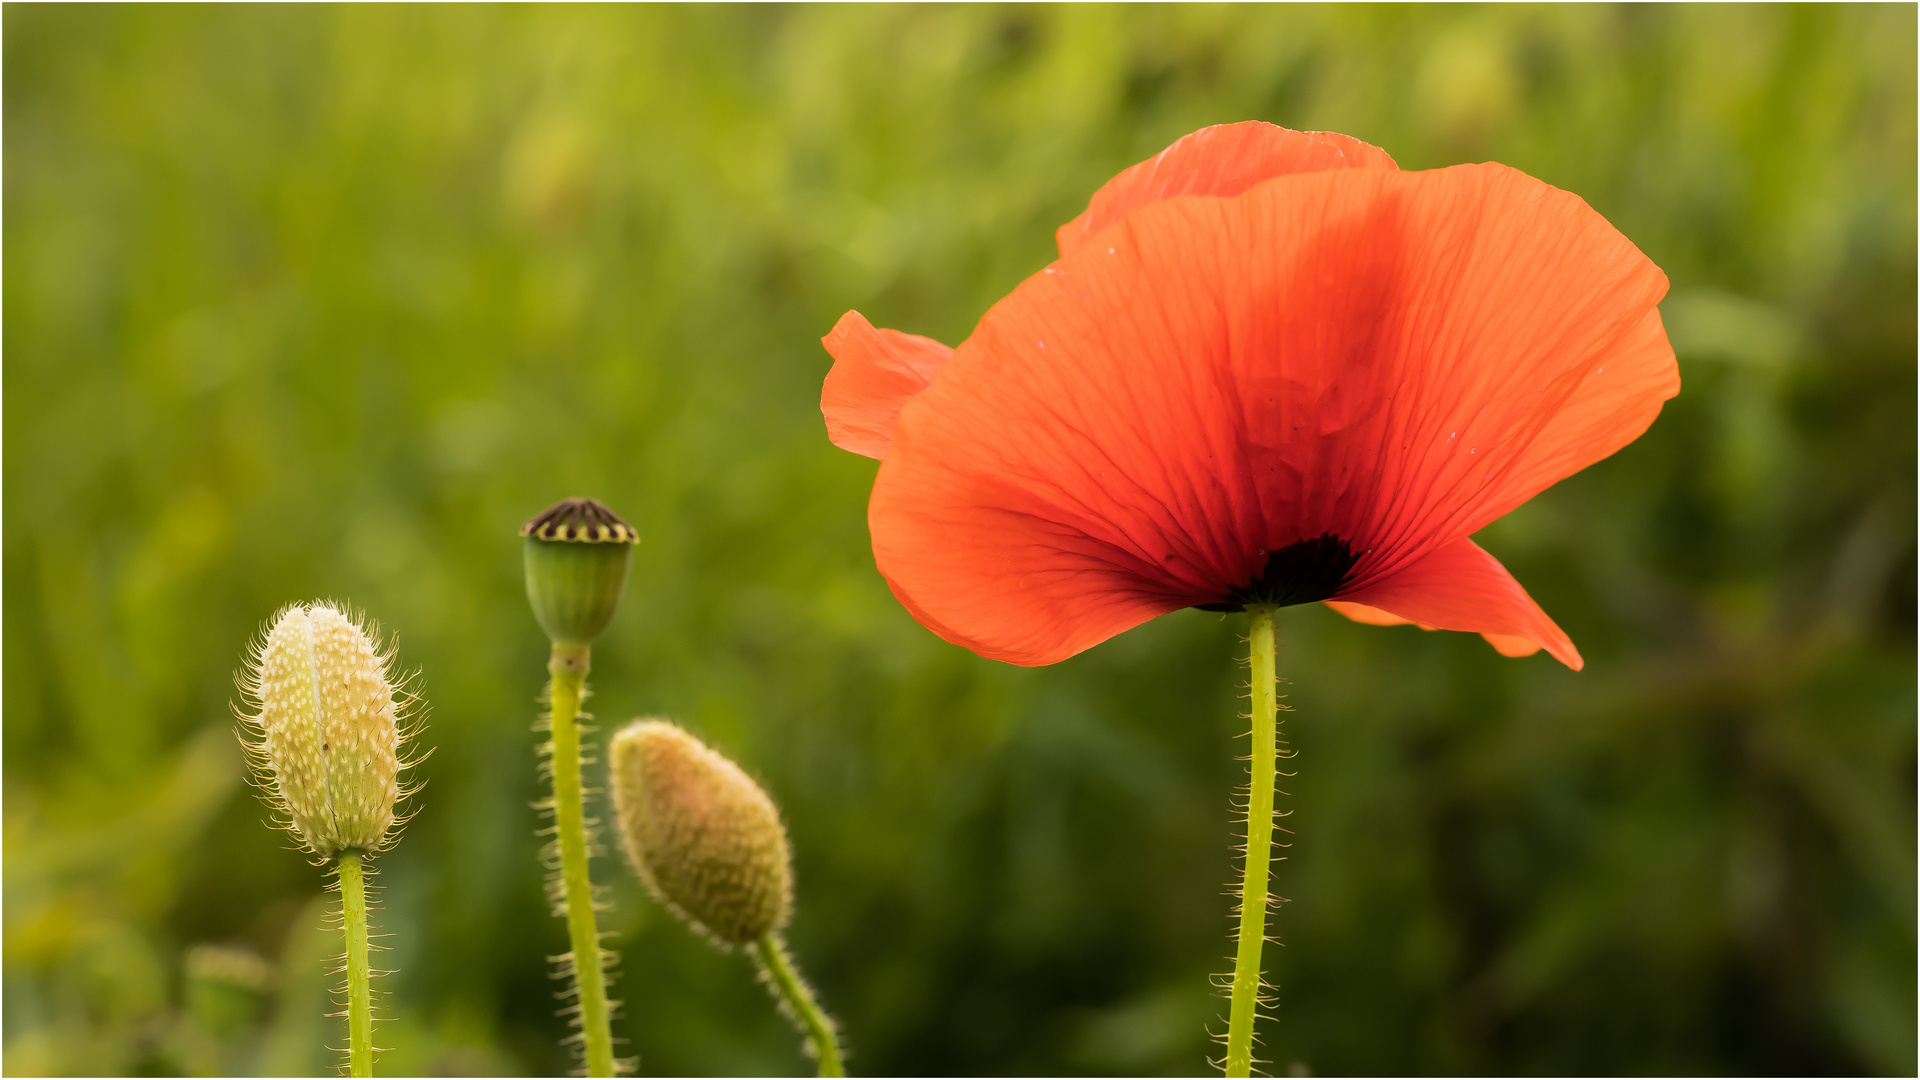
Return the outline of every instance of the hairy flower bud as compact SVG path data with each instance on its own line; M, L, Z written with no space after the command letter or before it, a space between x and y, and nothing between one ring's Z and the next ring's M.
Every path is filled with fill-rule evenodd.
M188 950L184 958L185 989L188 1013L204 1028L221 1036L244 1028L254 1021L274 980L275 971L264 959L250 950L234 946L203 944Z
M623 595L637 532L605 506L592 498L564 499L522 526L527 595L539 623L553 643L588 645L604 630L616 612Z
M246 740L259 782L275 809L286 815L285 825L314 854L324 860L346 850L379 851L387 842L401 795L399 750L407 735L400 727L401 713L411 697L398 695L389 674L391 654L379 651L366 629L354 617L326 602L292 605L279 612L239 681L255 711L241 715L258 740Z
M266 991L273 981L275 970L256 953L248 949L231 945L204 944L191 947L184 956L184 973L189 981L221 984L258 994Z
M637 873L657 899L702 931L724 944L753 943L784 926L790 913L792 888L787 836L772 800L741 768L677 726L662 720L637 720L617 732L611 741L612 788L625 849Z

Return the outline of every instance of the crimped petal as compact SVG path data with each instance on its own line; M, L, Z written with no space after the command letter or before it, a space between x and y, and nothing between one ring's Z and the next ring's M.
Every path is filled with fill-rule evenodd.
M1344 601L1330 600L1325 602L1326 606L1349 619L1363 624L1380 626L1413 625L1424 631L1435 631L1438 627L1419 623L1368 605ZM1484 633L1480 635L1501 654L1510 657L1525 657L1539 651L1541 646L1530 638L1507 635Z
M1484 633L1480 635L1499 653L1510 658L1521 658L1532 655L1541 650L1541 645L1529 638L1517 636Z
M927 388L935 374L952 358L953 349L931 339L888 329L877 329L856 311L848 311L821 341L835 361L823 384L821 406L831 441L845 450L883 460L891 447L896 416L904 402Z
M1179 195L1234 196L1263 181L1284 175L1347 168L1397 169L1387 152L1345 135L1327 132L1301 132L1258 121L1206 127L1176 141L1161 153L1120 173L1093 195L1087 210L1055 232L1062 258L1138 206Z
M1658 270L1579 199L1498 165L1414 173L1353 169L1278 177L1233 198L1170 198L1140 206L995 306L930 389L901 408L894 446L877 479L869 515L877 563L898 594L955 642L1015 663L1050 663L1176 606L1219 602L1262 572L1268 553L1329 533L1349 544L1356 560L1337 598L1354 598L1463 536L1474 515L1536 478L1542 461L1578 462L1587 451L1544 453L1555 446L1618 444L1659 387L1626 390L1636 408L1582 407L1589 381L1619 353L1653 355L1646 320L1667 284ZM1587 434L1556 444L1555 419L1570 410Z
M1325 602L1325 606L1353 621L1368 625L1380 626L1415 625L1423 630L1432 631L1438 627L1413 623L1413 621L1368 605L1340 600L1330 600Z
M1542 647L1572 670L1580 670L1584 662L1568 637L1542 610L1503 566L1470 539L1463 538L1438 548L1394 574L1363 589L1343 593L1341 600L1348 605L1363 605L1432 628L1482 633L1505 656L1525 655Z

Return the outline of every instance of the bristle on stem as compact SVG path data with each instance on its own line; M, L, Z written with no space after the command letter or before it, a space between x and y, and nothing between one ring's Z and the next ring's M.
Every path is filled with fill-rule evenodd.
M355 850L340 853L336 866L341 896L345 938L345 961L348 1031L348 1066L349 1076L372 1077L373 1024L366 892L361 854Z
M567 921L571 948L563 968L572 980L572 1020L578 1027L587 1076L614 1077L623 1063L613 1057L606 970L613 955L600 947L595 915L596 908L589 859L598 846L590 835L583 804L579 710L590 660L589 646L555 643L549 665L552 741L547 746L552 779L553 853L558 855L557 878L550 887L557 910ZM579 963L579 957L594 957L598 962ZM549 867L557 861L548 856Z
M1222 1068L1227 1077L1249 1077L1253 1067L1254 1023L1263 1000L1262 947L1268 940L1265 925L1269 905L1269 875L1273 832L1278 702L1275 672L1274 607L1249 604L1252 738L1250 761L1250 783L1244 807L1246 834L1238 904L1235 965L1231 984L1229 1022Z
M805 1039L809 1055L815 1059L820 1077L845 1077L837 1026L820 1007L810 987L798 972L778 934L768 933L751 946L763 980L774 994L781 1010Z

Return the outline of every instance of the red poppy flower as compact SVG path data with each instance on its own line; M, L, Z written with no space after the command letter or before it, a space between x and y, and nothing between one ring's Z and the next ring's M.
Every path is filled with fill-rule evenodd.
M868 510L876 563L902 604L938 635L988 657L1025 665L1053 663L1170 610L1321 601L1359 621L1479 632L1507 656L1546 650L1574 670L1583 664L1570 639L1470 535L1558 480L1616 451L1646 430L1679 381L1656 306L1668 287L1663 273L1579 198L1495 163L1402 173L1384 152L1344 136L1247 123L1202 129L1113 179L1057 234L1061 257L996 304L957 350L846 314L823 341L834 359L821 404L834 443L882 461Z

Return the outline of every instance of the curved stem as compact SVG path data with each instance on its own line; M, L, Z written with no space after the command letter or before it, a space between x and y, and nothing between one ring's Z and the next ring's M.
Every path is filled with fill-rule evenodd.
M1250 762L1251 781L1247 809L1247 833L1241 889L1237 955L1232 984L1229 1026L1224 1072L1229 1077L1251 1076L1253 1030L1262 987L1261 953L1265 939L1276 766L1277 705L1275 673L1274 608L1250 606L1250 631L1252 748Z
M808 1040L811 1053L817 1060L819 1077L844 1077L844 1071L834 1023L819 1007L810 989L795 968L782 942L777 935L769 934L750 946L769 986L774 990L785 1011Z
M349 1074L353 1077L372 1077L372 1020L367 911L362 857L357 851L346 851L338 857L337 871L342 898L348 999L349 1054Z
M561 889L570 936L572 965L588 1077L615 1076L606 988L593 903L582 785L578 717L583 684L591 659L588 645L554 644L550 660L552 717L552 774L555 827L561 862Z

